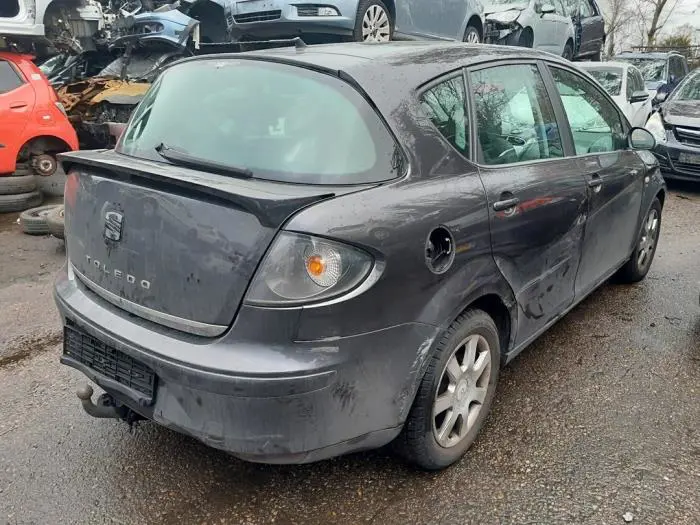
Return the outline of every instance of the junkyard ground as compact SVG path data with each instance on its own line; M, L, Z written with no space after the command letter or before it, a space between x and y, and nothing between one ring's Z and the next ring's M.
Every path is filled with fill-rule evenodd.
M81 409L74 393L83 376L58 364L61 334L51 295L52 276L66 258L61 242L49 237L27 237L18 232L14 216L0 216L0 523L209 523L376 523L380 524L495 523L624 523L623 515L640 524L700 524L700 186L675 186L667 199L660 245L648 279L636 286L607 285L587 299L504 370L493 412L474 447L460 463L442 474L417 473L384 451L355 455L313 465L280 467L248 464L148 422L130 431L126 424L89 418Z

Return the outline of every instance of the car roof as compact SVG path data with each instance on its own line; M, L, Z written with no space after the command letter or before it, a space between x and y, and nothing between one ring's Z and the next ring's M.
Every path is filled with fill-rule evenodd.
M606 61L602 62L580 62L576 64L577 66L587 70L604 69L612 68L627 69L636 69L634 65L628 62L620 61Z
M632 58L651 59L666 59L672 56L684 56L677 52L650 52L646 53L642 52L622 52L615 56L620 57Z
M535 60L545 60L571 66L570 62L552 54L525 48L494 45L474 44L446 41L394 41L385 43L341 43L283 47L246 52L196 56L181 60L178 64L194 61L244 58L284 62L327 72L353 80L374 99L386 97L398 98L435 78L461 68L481 63L512 59Z

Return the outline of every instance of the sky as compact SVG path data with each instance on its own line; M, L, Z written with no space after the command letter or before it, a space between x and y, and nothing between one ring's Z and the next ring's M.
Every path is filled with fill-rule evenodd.
M674 30L683 25L689 24L696 29L695 39L700 43L700 0L678 0L677 5L673 11L668 21L659 35L660 38L673 34ZM604 11L607 10L609 4L608 0L598 0L599 4ZM673 4L674 0L669 0L669 4Z

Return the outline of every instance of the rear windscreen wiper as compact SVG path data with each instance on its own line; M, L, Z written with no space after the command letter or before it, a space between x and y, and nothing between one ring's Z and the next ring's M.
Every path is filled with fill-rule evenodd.
M226 175L231 175L244 178L249 178L253 177L253 172L249 169L230 165L205 159L187 154L172 148L162 143L154 148L158 154L167 160L175 164L190 168Z

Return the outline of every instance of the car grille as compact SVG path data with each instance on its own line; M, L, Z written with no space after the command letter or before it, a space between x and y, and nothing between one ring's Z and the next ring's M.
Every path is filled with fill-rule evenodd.
M79 330L73 325L69 324L64 329L64 356L69 357L103 376L152 398L155 390L155 374L151 369L124 353L108 345Z
M281 17L281 10L273 10L269 11L264 11L241 14L234 15L234 20L238 23L249 23L276 20Z
M697 174L700 175L700 165L687 163L683 162L675 161L674 166L677 170L693 174Z
M693 128L675 127L675 133L677 138L679 142L690 145L696 146L700 146L700 129Z

